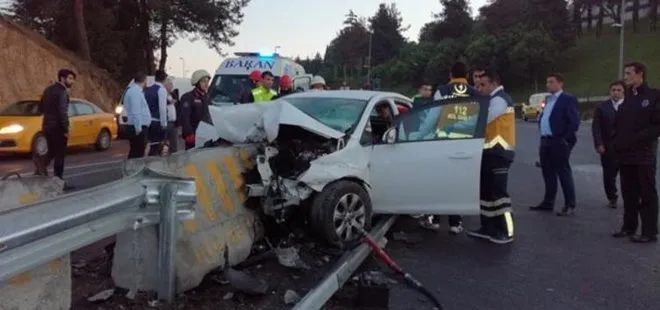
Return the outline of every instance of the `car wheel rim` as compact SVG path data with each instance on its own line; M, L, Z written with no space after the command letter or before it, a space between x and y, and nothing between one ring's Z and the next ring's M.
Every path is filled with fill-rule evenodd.
M104 131L101 135L99 143L102 148L106 148L109 147L110 141L109 135Z
M37 155L43 156L47 154L48 150L48 147L46 139L43 137L38 137L35 144L35 148Z
M351 241L360 236L360 232L365 229L366 219L366 209L364 203L357 194L350 193L342 196L337 203L334 208L333 220L335 231L339 239L343 241Z

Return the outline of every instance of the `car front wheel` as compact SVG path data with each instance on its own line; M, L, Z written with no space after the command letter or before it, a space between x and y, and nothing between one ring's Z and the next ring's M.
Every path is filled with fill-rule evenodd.
M312 203L311 210L310 222L313 228L331 245L343 248L355 246L361 239L361 231L368 231L371 227L372 207L370 197L368 193L362 185L352 181L342 180L327 185L325 189L315 197Z
M111 141L112 139L110 134L108 130L106 129L102 129L98 135L96 140L95 145L96 150L101 151L102 151L106 150L110 148L112 142Z

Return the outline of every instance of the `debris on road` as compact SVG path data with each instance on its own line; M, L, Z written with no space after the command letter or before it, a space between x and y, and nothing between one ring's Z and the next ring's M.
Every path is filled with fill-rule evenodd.
M255 295L264 295L268 293L269 286L265 281L249 275L245 272L236 270L232 268L226 268L223 273L225 277L229 284L238 290L248 294Z
M115 290L113 289L109 289L102 291L88 298L87 300L91 302L104 301L108 299L114 295Z
M301 298L299 295L299 294L292 290L287 290L284 295L284 303L288 305L292 305L297 303L297 302L301 300Z

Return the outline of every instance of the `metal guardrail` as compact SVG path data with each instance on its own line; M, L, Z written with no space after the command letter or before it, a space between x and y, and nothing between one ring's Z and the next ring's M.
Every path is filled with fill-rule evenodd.
M159 284L158 291L158 298L171 303L176 293L175 287L174 256L178 221L195 218L193 205L196 201L196 191L194 179L159 173L146 169L129 177L93 188L40 201L33 204L0 213L0 282L4 282L19 274L30 270L56 258L126 230L136 230L148 226L159 224L158 267Z

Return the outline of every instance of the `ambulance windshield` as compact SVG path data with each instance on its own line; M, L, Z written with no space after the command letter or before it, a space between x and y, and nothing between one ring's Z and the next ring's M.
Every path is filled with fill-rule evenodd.
M221 106L239 103L243 94L247 94L252 88L252 84L247 75L223 75L221 74L214 77L210 87L210 97L213 105ZM275 80L273 85L273 89L277 90L279 78L275 76Z

